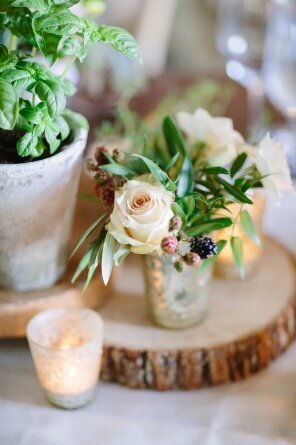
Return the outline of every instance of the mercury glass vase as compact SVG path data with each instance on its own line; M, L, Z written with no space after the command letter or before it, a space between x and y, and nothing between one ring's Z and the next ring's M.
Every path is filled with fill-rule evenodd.
M212 274L211 267L202 270L197 266L188 266L184 265L182 272L178 272L174 266L174 257L167 255L160 256L154 253L144 257L144 272L146 288L146 294L149 306L150 314L154 321L159 325L166 328L176 329L183 328L199 323L203 320L207 312L209 284Z

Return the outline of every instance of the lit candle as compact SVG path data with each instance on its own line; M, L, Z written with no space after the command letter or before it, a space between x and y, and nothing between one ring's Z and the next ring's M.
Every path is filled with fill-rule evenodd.
M249 205L245 204L243 206L249 213L253 221L257 233L261 241L261 245L257 245L246 233L240 225L239 218L234 228L231 226L216 232L215 233L214 237L216 242L223 239L229 240L231 236L241 237L243 244L243 254L245 274L246 277L250 276L256 265L260 259L262 252L262 246L264 235L262 224L266 201L264 195L259 192L255 192L251 198L254 203ZM214 270L217 275L224 278L238 278L239 274L234 264L230 243L229 241L217 258L214 264ZM242 204L234 203L229 206L228 208L231 213L231 217L235 220L242 208ZM229 216L229 212L225 212L222 216Z
M79 407L87 403L93 398L99 374L102 350L103 334L103 323L101 317L94 311L87 309L61 309L49 309L37 315L31 320L27 328L27 337L39 380L47 398L53 404L60 407L70 409Z

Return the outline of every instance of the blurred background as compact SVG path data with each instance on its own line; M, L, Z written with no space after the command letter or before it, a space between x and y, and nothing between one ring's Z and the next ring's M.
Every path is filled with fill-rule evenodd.
M135 107L143 114L151 112L159 100L176 89L207 79L213 79L223 83L220 87L223 93L225 81L233 86L233 98L224 112L234 118L236 127L253 142L257 142L268 129L284 142L293 172L296 171L295 121L296 115L296 0L120 0L106 0L106 10L98 17L97 22L126 27L138 40L143 58L142 68L100 44L94 45L80 72L80 96L76 97L74 107L85 112L95 125L103 118L112 116L120 98L127 103L136 95L138 99L131 102L131 108ZM86 15L100 11L103 3L99 0L86 0L78 5L80 15Z

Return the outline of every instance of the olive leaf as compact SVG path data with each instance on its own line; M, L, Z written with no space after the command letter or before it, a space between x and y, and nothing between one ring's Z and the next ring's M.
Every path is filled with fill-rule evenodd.
M121 263L126 256L130 254L130 249L125 245L121 245L117 251L115 252L114 257L114 264L117 266Z
M186 155L184 159L180 173L178 179L177 192L177 196L182 197L192 192L194 184L194 176L192 163L188 155Z
M257 246L261 246L261 241L256 231L256 229L253 221L249 212L245 209L240 212L240 224L243 229L246 233L254 242Z
M113 259L115 251L116 242L114 237L108 232L105 239L103 246L102 255L102 276L104 284L107 285L108 282L112 271L113 265Z
M189 228L185 233L189 236L195 236L212 232L213 231L222 229L231 226L233 222L231 218L217 218L202 224Z
M230 242L233 258L236 267L239 272L241 279L244 279L245 275L243 257L243 242L241 238L239 237L233 236L235 237L231 237Z

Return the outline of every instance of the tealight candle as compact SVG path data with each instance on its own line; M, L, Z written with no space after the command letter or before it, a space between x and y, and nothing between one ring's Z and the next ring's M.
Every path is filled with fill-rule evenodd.
M231 226L215 232L215 242L224 239L228 240L232 236L236 236L241 238L243 242L243 252L245 275L246 277L250 276L256 265L260 259L262 252L262 245L257 245L246 233L240 225L239 220L238 221L234 228ZM242 208L247 209L252 219L257 233L262 243L264 236L262 223L266 202L264 195L259 192L255 192L251 198L254 203L250 205L244 204ZM238 278L239 274L234 264L230 243L227 244L217 258L214 265L216 274L224 278ZM242 207L241 204L235 203L228 206L230 212L233 219L237 219L239 213ZM219 212L219 215L225 216L229 216L228 212L223 213Z
M36 370L40 383L49 401L56 406L68 409L76 408L87 403L93 398L99 375L102 350L103 334L103 323L101 317L94 311L87 309L60 309L47 310L35 316L27 326L27 336Z

